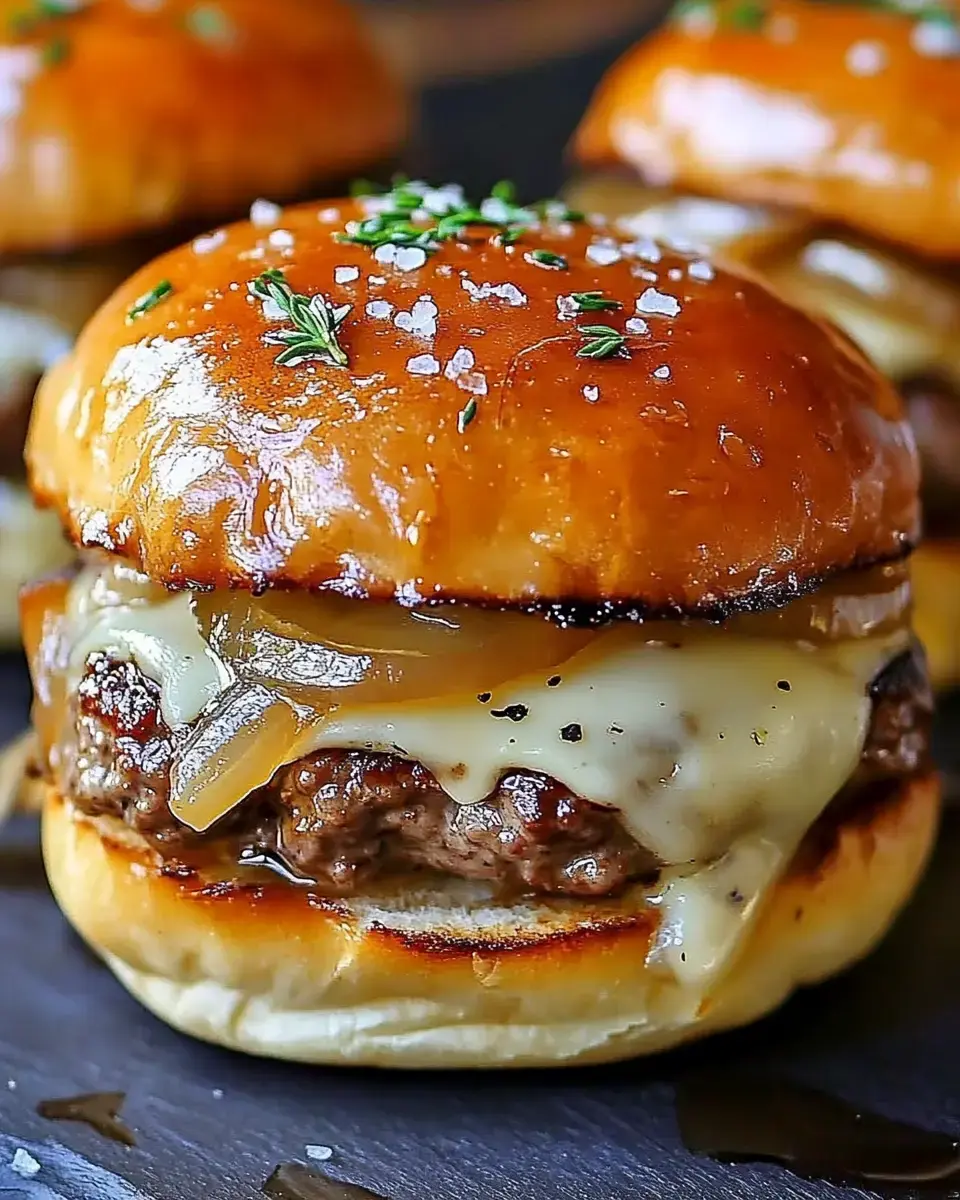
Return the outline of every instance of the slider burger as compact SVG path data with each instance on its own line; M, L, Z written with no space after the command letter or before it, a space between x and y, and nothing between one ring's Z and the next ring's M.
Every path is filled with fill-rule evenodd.
M34 391L41 372L64 353L96 307L138 266L216 219L239 216L259 194L292 197L376 163L394 152L405 117L398 93L347 5L330 0L216 0L215 4L174 0L18 0L0 6L0 344L0 642L17 638L17 586L64 560L66 550L52 515L35 513L23 484L22 449ZM265 225L275 224L277 206L260 202L254 213Z
M68 918L136 996L177 1029L248 1052L293 1059L400 1066L499 1066L621 1059L752 1019L867 952L911 893L934 837L939 794L926 749L931 703L922 652L911 631L908 553L918 530L917 461L897 393L837 329L792 307L755 279L580 219L557 201L522 209L504 184L476 208L456 188L406 184L387 195L285 210L283 245L249 222L232 226L214 249L180 248L141 270L102 307L40 389L27 447L31 485L84 555L78 573L27 589L21 603L47 775L43 836L49 880ZM160 278L168 292L135 322L129 315Z
M918 629L930 652L933 675L939 684L960 681L960 273L960 201L957 142L960 125L960 27L950 7L890 2L860 5L778 0L693 0L677 8L672 22L628 53L603 81L575 140L576 158L591 172L572 189L571 200L614 214L637 213L627 224L636 237L646 234L708 245L763 271L789 299L827 314L856 339L901 390L918 440L924 475L925 540L915 566Z

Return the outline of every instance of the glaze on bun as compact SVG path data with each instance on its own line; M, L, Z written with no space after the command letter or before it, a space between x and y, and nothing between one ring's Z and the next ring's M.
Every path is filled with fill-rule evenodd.
M458 189L405 182L386 195L287 209L268 227L242 224L154 261L106 303L41 389L29 439L30 482L84 555L79 573L27 588L21 603L46 774L44 853L53 888L68 918L144 1004L183 1031L253 1053L313 1061L420 1067L553 1065L629 1057L752 1019L867 952L908 898L935 831L940 792L928 755L931 697L923 653L911 632L909 555L918 527L916 452L898 395L836 327L789 306L757 279L548 203L525 209L504 185L475 208Z

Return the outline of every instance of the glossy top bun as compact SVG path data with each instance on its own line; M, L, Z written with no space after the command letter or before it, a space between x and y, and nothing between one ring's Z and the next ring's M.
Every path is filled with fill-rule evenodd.
M117 237L179 221L235 215L256 196L287 197L376 164L395 150L406 120L402 97L348 4L340 0L227 0L205 5L191 0L97 0L60 15L31 20L22 15L40 7L19 0L0 0L0 75L3 81L3 137L0 143L0 251L43 249Z
M371 206L347 202L287 210L277 230L237 224L218 245L180 248L145 268L108 300L40 390L27 449L34 493L56 507L75 542L121 554L166 585L259 587L281 584L414 602L421 598L501 603L634 602L655 610L696 611L758 607L782 601L828 573L902 555L917 534L917 467L913 442L895 391L841 333L779 300L759 282L593 224L551 221L505 248L491 229L477 226L428 255L408 246L394 264L336 236ZM314 359L283 366L275 339L291 320L249 292L250 281L267 269L280 269L295 291L352 307L338 331L348 367ZM626 332L626 353L588 360L577 351L617 348L577 326L601 324ZM568 316L572 293L600 292L624 308ZM144 316L127 317L139 296L164 279L173 290Z
M627 163L652 181L725 196L794 206L935 256L960 258L960 25L863 6L778 0L760 6L747 26L739 0L707 0L631 50L606 76L576 137L575 152L582 163Z

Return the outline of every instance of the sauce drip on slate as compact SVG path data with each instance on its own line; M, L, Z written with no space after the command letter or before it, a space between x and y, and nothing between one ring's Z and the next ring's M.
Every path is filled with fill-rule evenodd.
M925 1196L955 1197L960 1186L960 1143L950 1137L858 1108L843 1100L792 1081L719 1070L711 1074L692 1075L678 1082L676 1094L677 1115L682 1141L691 1152L725 1161L774 1161L805 1177L821 1178L838 1184L865 1186L888 1198L921 1191Z
M103 1136L129 1146L136 1146L136 1140L133 1132L118 1115L126 1097L124 1092L87 1093L65 1098L44 1100L38 1103L37 1111L40 1116L54 1120L74 1120L88 1124Z
M46 889L48 885L41 852L39 846L8 846L0 847L0 888Z
M381 1195L362 1187L335 1180L302 1164L286 1163L278 1166L262 1186L263 1193L272 1200L386 1200Z

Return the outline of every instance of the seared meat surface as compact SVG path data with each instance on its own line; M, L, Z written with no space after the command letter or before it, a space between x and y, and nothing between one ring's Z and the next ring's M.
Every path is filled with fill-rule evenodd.
M349 894L382 872L423 867L530 891L581 896L610 895L632 879L656 874L656 860L623 828L618 811L594 805L541 773L509 770L482 802L467 806L453 802L423 765L386 754L355 750L322 750L290 764L209 833L199 836L175 820L168 807L169 777L175 742L160 713L159 689L132 664L97 654L91 656L77 694L72 738L61 748L65 790L85 813L116 815L150 840L165 857L176 858L218 839L279 854L294 871L313 879L329 894ZM858 789L926 769L932 700L922 652L918 645L889 664L872 685L873 715L859 771L843 794L845 805Z

